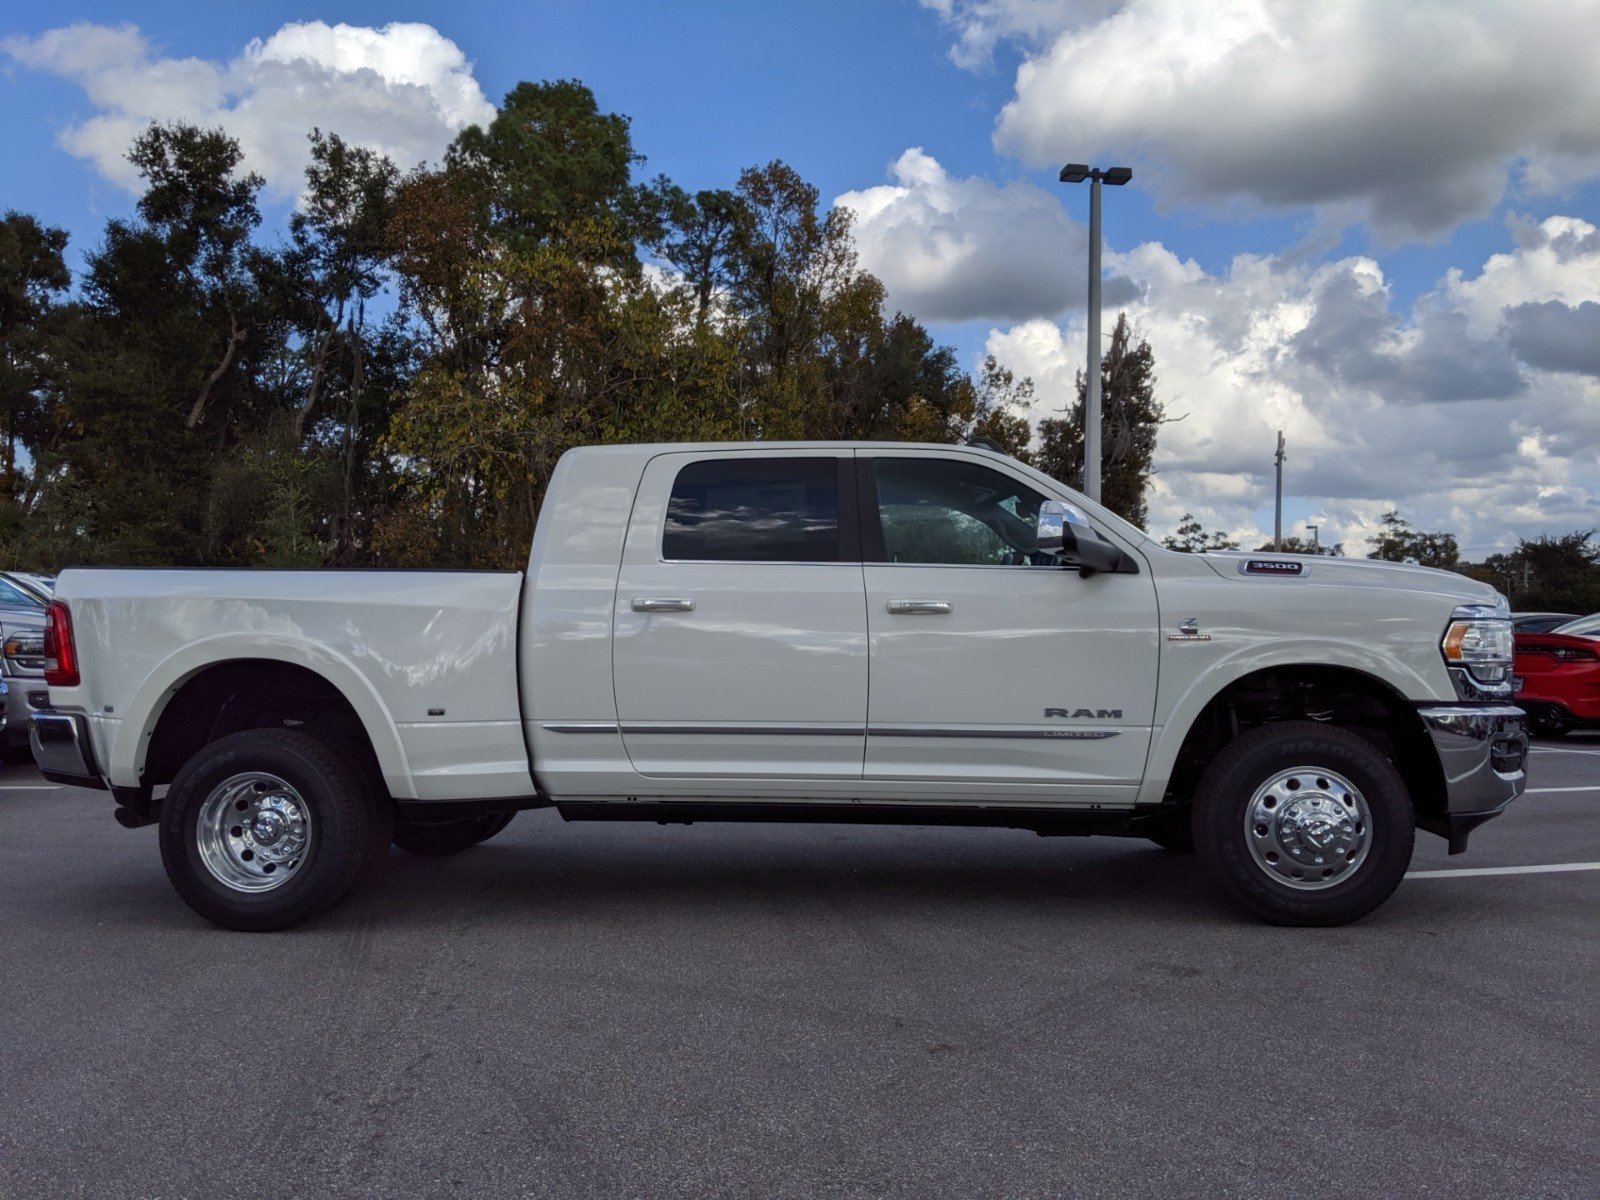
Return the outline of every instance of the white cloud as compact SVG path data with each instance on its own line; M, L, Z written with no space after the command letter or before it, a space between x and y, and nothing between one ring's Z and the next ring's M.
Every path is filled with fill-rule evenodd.
M1271 532L1272 450L1280 428L1287 436L1286 511L1322 523L1321 537L1359 554L1384 509L1395 506L1418 527L1454 531L1473 557L1520 537L1592 527L1600 506L1600 378L1560 335L1572 321L1587 321L1600 297L1600 230L1576 218L1554 217L1536 226L1519 226L1517 249L1493 256L1473 279L1453 271L1407 313L1396 312L1379 264L1362 256L1316 265L1243 254L1217 276L1153 243L1108 258L1141 288L1127 312L1155 349L1160 394L1177 420L1161 430L1149 506L1151 530L1169 533L1186 511L1257 546ZM990 332L986 348L1009 367L1036 380L1036 416L1050 415L1070 402L1083 349L1081 317L1064 327L1041 319ZM1527 354L1529 304L1556 304L1560 326Z
M468 125L485 123L494 115L460 49L428 24L396 23L377 28L309 21L286 24L266 40L254 39L230 61L162 57L135 26L112 27L82 23L27 37L0 38L0 54L26 67L46 71L80 84L97 113L63 130L59 142L68 152L92 162L104 176L130 189L138 186L136 173L125 157L132 141L153 121L221 126L240 141L246 168L262 173L271 192L288 197L299 190L308 156L307 135L314 126L387 154L403 168L440 155L455 134Z
M1035 46L1043 39L1066 29L1103 20L1120 8L1120 0L996 0L920 0L921 4L937 13L955 34L956 40L950 49L950 59L959 66L972 69L988 65L995 48L1001 41L1016 41Z
M957 62L979 64L997 39L1014 38L1025 54L995 133L996 146L1038 166L1112 158L1138 163L1140 181L1169 203L1219 206L1238 201L1280 211L1318 207L1327 221L1367 220L1388 237L1433 235L1492 210L1515 173L1526 190L1549 193L1600 172L1600 72L1594 69L1594 47L1600 44L1600 0L1493 0L1467 5L1455 0L1344 0L1330 5L1291 0L1131 0L1119 5L1013 0L940 0L932 5L953 25Z
M1068 218L1057 197L1025 180L998 185L980 177L955 178L920 147L906 150L890 169L895 183L842 194L834 203L855 213L854 232L862 264L886 284L891 304L929 320L1018 320L1083 306L1087 269L1085 228ZM1134 296L1129 282L1115 275L1104 284L1107 304L1119 304Z

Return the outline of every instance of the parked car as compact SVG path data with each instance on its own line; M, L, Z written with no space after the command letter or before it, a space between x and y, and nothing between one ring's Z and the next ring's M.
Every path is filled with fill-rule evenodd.
M4 572L4 577L28 587L47 602L53 596L56 576L22 572Z
M48 597L37 592L22 580L6 572L0 572L0 677L7 685L4 703L6 718L4 731L0 733L0 759L7 761L26 761L31 758L30 731L33 713L48 706L47 690L44 678L43 634Z
M1579 614L1565 613L1528 612L1511 614L1511 619L1514 634L1549 632L1557 627L1578 618Z
M1576 729L1600 727L1600 613L1567 622L1546 633L1516 635L1513 669L1517 701L1528 714L1530 731L1536 735L1551 738L1562 737Z
M35 719L35 748L47 779L110 789L122 825L158 824L162 859L181 898L206 918L233 929L279 929L334 905L393 844L424 855L458 852L499 832L518 810L552 805L568 820L865 822L1016 827L1050 835L1108 834L1196 850L1217 885L1252 914L1285 925L1337 925L1376 908L1405 876L1418 826L1464 851L1470 831L1500 813L1525 788L1523 712L1511 703L1509 606L1490 587L1457 574L1365 559L1175 552L1026 464L977 447L857 443L604 446L569 451L552 474L524 572L67 569L60 577L45 642L52 711Z

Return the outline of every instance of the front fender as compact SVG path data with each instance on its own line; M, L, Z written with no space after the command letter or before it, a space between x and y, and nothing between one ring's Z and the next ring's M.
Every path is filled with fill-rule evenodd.
M1155 730L1138 804L1157 804L1163 799L1185 737L1208 704L1231 685L1248 676L1271 668L1341 668L1359 673L1391 691L1400 700L1434 698L1434 689L1426 677L1402 660L1342 638L1297 635L1250 642L1223 653L1195 671L1184 671L1181 656L1192 645L1198 648L1206 643L1167 642L1163 644L1162 677L1163 685L1182 675L1181 686L1158 714L1160 723Z

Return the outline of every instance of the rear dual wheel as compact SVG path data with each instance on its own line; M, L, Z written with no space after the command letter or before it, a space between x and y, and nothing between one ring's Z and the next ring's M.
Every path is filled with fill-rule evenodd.
M494 836L505 829L513 819L514 813L500 813L481 817L439 822L398 822L394 832L394 845L407 852L426 857L440 857L458 853Z
M1407 788L1393 765L1375 746L1346 730L1298 720L1258 728L1229 744L1205 772L1193 803L1193 839L1204 866L1222 891L1255 916L1282 925L1338 925L1363 917L1391 895L1409 867L1414 841L1414 817Z
M204 747L181 768L162 804L159 837L163 862L174 888L189 906L213 923L235 930L264 931L285 928L334 906L387 851L393 828L392 803L375 795L361 771L341 750L299 730L273 728L248 731L224 737Z

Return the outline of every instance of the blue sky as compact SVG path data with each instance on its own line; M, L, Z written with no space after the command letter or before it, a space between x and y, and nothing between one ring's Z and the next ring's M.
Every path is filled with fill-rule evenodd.
M628 114L647 167L689 187L729 186L743 166L782 157L831 199L855 209L863 262L888 283L891 303L913 312L974 364L988 351L1037 381L1040 413L1062 404L1083 351L1082 250L1088 191L1054 181L1065 159L1133 164L1134 185L1106 192L1107 287L1151 340L1171 410L1186 417L1163 432L1150 526L1165 533L1185 510L1250 539L1271 528L1271 434L1283 426L1291 438L1287 525L1320 518L1324 539L1359 543L1391 504L1421 527L1454 529L1474 555L1526 536L1600 523L1600 361L1585 346L1600 320L1600 94L1590 62L1600 37L1596 0L1523 0L1518 4L1353 0L1331 8L1280 0L923 0L860 0L856 3L108 4L9 7L0 19L0 149L8 168L0 202L68 228L80 254L133 199L115 147L146 119L198 114L234 129L276 190L275 221L292 203L299 128L317 123L411 159L435 157L454 131L522 79L580 78L607 109Z

